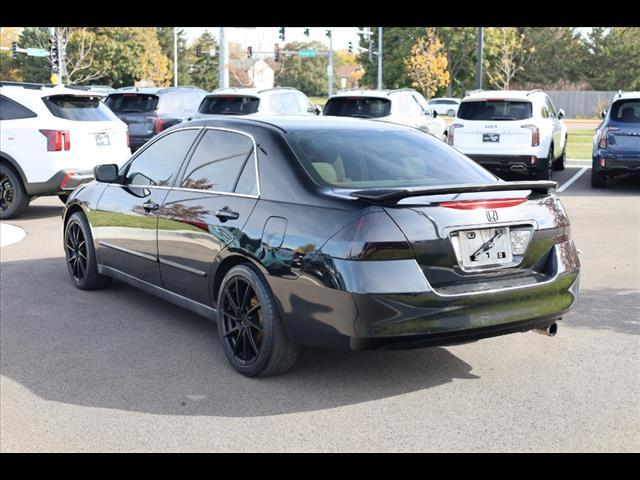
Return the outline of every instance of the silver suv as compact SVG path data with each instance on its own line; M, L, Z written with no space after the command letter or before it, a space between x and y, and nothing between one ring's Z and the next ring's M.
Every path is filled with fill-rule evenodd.
M269 115L278 114L318 115L321 111L319 107L315 106L305 94L295 88L285 87L278 87L266 89L244 88L232 88L215 89L203 99L198 110L198 117L205 115L245 115L254 114L259 115L264 114Z
M447 135L446 124L430 106L423 96L415 90L406 88L394 90L364 90L360 89L342 90L328 100L323 111L324 116L344 116L365 118L401 124L417 128L446 142Z

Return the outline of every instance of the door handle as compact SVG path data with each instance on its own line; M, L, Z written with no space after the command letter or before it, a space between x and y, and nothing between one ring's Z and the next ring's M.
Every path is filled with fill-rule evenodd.
M142 207L145 211L146 212L159 210L160 206L156 203L151 201L145 202L147 203L142 204Z
M239 218L239 213L237 212L231 211L227 205L223 209L215 212L215 216L219 218L222 222L224 222L228 220L235 220Z

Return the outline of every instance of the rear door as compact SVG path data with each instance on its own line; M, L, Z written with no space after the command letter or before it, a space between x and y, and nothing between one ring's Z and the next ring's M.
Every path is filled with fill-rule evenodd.
M142 149L123 169L120 183L109 185L101 197L96 211L92 213L93 234L97 245L98 259L100 263L155 285L161 285L158 263L157 234L158 212L176 177L182 163L201 129L191 128L168 133Z
M607 150L613 153L640 155L640 98L636 99L624 99L613 103L607 127Z
M216 300L211 298L214 260L222 249L242 234L242 230L257 201L258 189L255 143L249 135L217 128L207 128L194 150L193 154L180 175L180 180L165 199L159 214L158 233L158 246L161 275L165 288L205 305L210 305Z
M464 152L483 154L497 154L500 150L517 151L521 149L530 149L532 132L523 126L531 122L532 113L532 102L523 100L483 99L481 100L469 100L462 102L458 111L457 118L464 121L458 122L463 126L456 128L454 138L454 147Z
M156 124L155 119L160 97L156 95L143 93L111 93L105 101L105 104L124 122L128 125L130 135L136 137L144 137L152 135L156 133Z

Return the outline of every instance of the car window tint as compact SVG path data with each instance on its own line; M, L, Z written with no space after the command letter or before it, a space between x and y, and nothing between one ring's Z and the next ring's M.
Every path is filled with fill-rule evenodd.
M391 102L388 98L366 97L341 97L330 98L324 107L323 115L334 116L344 116L370 118L375 118L387 116L391 113Z
M256 170L255 157L253 154L246 163L244 167L235 189L235 193L238 193L250 195L258 195L258 188L256 176Z
M299 110L300 112L315 113L315 107L311 101L304 95L300 93L296 93L297 101L298 99Z
M219 192L233 192L240 173L245 164L253 155L253 141L245 135L231 132L216 130L208 130L196 148L187 168L181 186L185 188L207 190Z
M169 186L183 161L188 151L199 132L196 128L173 132L164 136L150 145L137 156L127 168L126 179L125 183L129 185L152 186Z
M557 114L556 113L555 107L553 105L550 99L547 96L546 101L546 103L548 111L550 117L554 117L555 118Z
M633 123L640 123L640 99L631 99L627 100L620 100L614 103L611 107L611 112L610 119L618 122Z
M462 119L467 120L490 120L513 121L531 118L532 114L532 105L530 101L492 100L480 100L478 101L467 101L460 104L457 116Z
M305 169L318 183L343 188L372 188L447 185L462 183L483 183L496 180L489 172L465 156L430 135L419 131L395 130L382 132L371 130L342 130L287 133L285 136Z
M161 112L166 113L181 113L184 109L184 105L182 99L182 95L177 92L172 92L164 94L160 98L160 103L159 108Z
M422 110L412 95L403 95L398 98L399 110L400 114L410 116L416 116L422 114Z
M278 108L277 113L287 114L291 114L300 113L301 111L300 107L297 100L297 95L293 92L286 92L288 93L277 94L272 96L273 101L276 108Z
M241 115L256 113L260 102L259 98L240 95L212 95L204 98L198 110L202 114L218 114Z
M196 91L191 92L186 92L184 95L184 99L185 109L189 112L197 112L199 106L201 102L204 95Z
M419 114L425 112L425 111L431 113L431 109L427 101L421 94L417 93L412 93L412 97L417 103L419 107Z
M0 119L7 120L29 118L38 117L34 112L14 101L4 96L0 96Z
M41 98L51 113L56 117L74 121L113 121L118 119L115 115L101 100L99 96L84 96L63 94Z
M106 98L105 103L112 111L120 113L134 113L151 112L156 110L158 106L158 97L155 95L132 93L124 93L122 94L111 94Z

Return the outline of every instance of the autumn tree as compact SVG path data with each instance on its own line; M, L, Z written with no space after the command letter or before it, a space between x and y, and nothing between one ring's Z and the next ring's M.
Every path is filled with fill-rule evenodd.
M486 76L490 84L498 89L505 90L509 89L510 84L517 74L523 71L524 67L531 58L531 54L535 52L535 46L525 47L525 38L524 34L518 33L516 28L510 27L492 27L485 30L484 56L483 66Z
M473 84L475 77L475 64L473 54L475 52L477 44L477 28L473 27L436 27L435 32L444 45L444 51L447 57L448 70L450 80L446 87L446 96L451 97L454 93L461 96Z
M21 81L23 78L17 62L12 59L12 54L10 51L2 50L0 52L0 79L11 81ZM7 48L11 48L13 42L19 39L21 29L17 27L2 27L0 30L0 46Z
M218 78L219 66L218 67L219 60L217 43L214 37L206 30L194 43L191 47L194 49L199 48L202 53L202 57L196 57L191 69L190 74L193 85L198 86L209 92L218 87L219 82ZM216 56L209 55L212 49L216 50Z
M437 36L433 28L427 28L424 35L420 37L411 49L410 56L404 60L405 66L408 77L412 80L412 85L422 92L429 99L438 89L447 85L450 80L450 75L448 69L448 63L443 44Z

